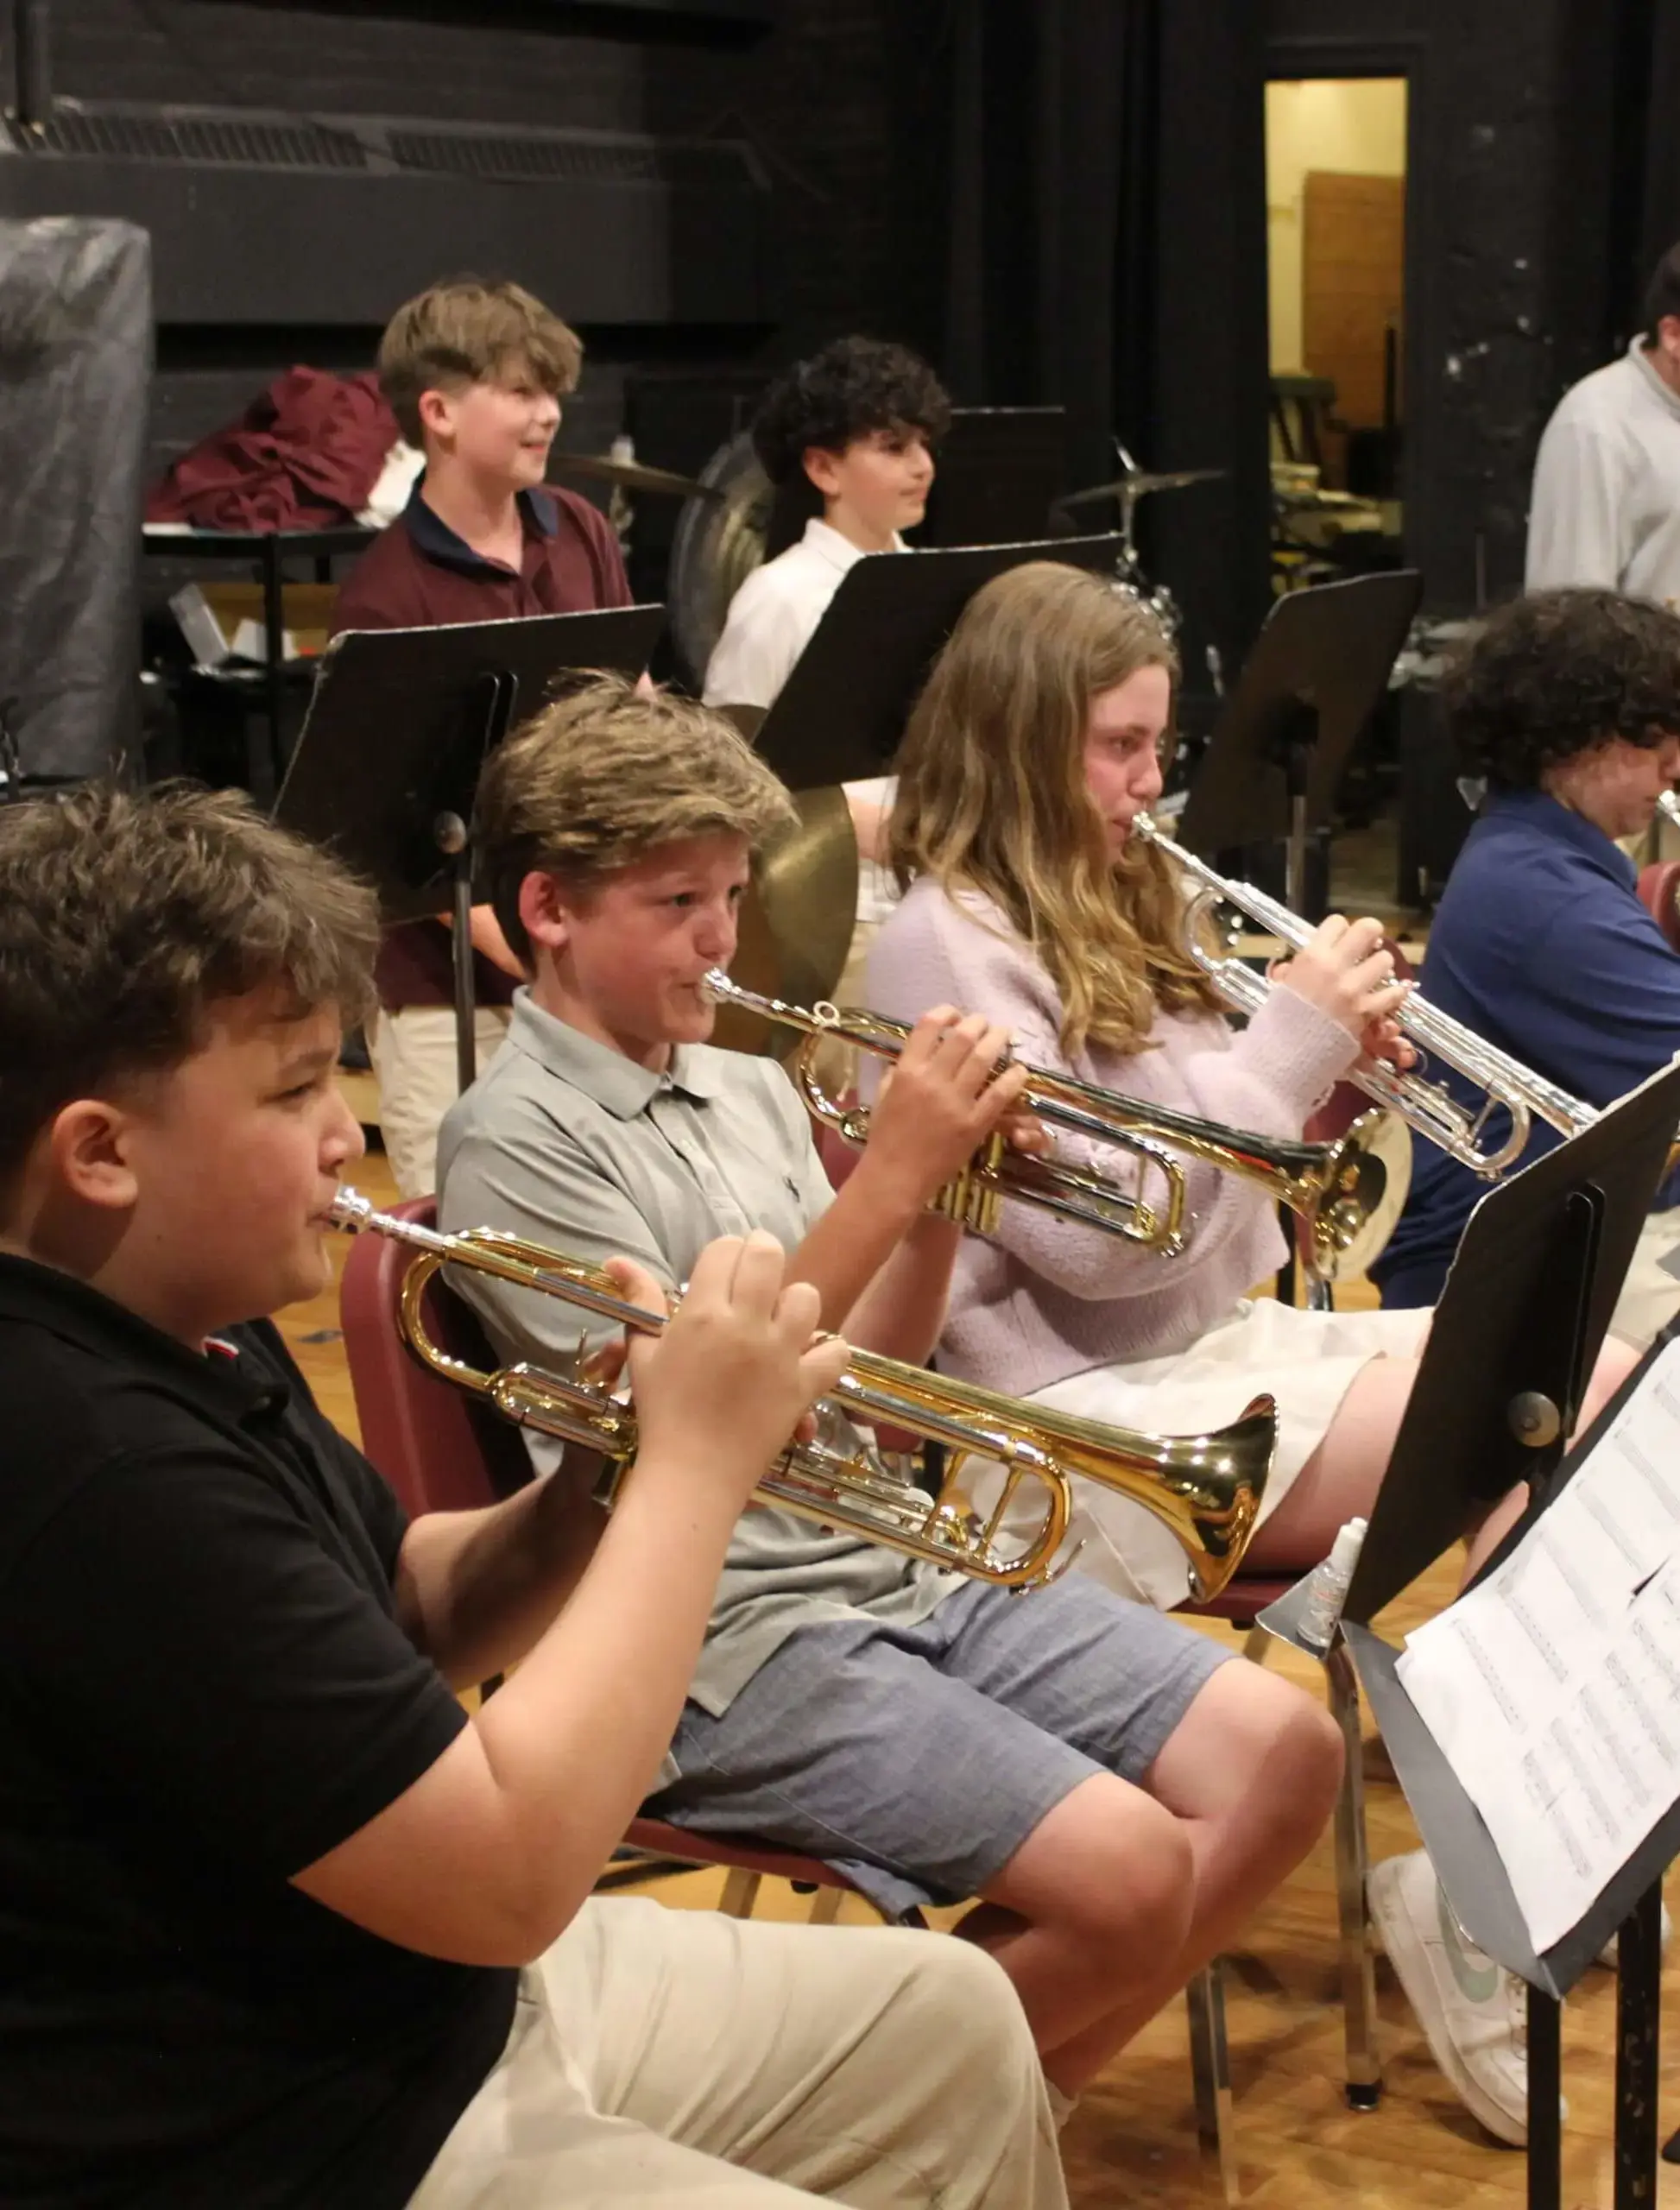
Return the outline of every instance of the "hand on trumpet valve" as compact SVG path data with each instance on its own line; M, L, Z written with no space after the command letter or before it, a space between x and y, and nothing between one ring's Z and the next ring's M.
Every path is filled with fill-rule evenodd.
M1038 1156L1046 1156L1054 1150L1054 1138L1052 1131L1034 1112L1022 1108L1016 1108L1005 1114L997 1125L1012 1151Z
M1017 1139L1014 1125L1030 1122L1033 1116L1016 1110L1028 1077L1026 1066L1002 1064L1010 1051L1010 1034L978 1014L963 1015L950 1006L935 1007L918 1020L882 1083L872 1115L866 1158L893 1176L918 1207L961 1169L990 1134L1011 1115L1010 1140L1025 1150L1036 1146Z
M1394 1020L1412 985L1396 977L1393 956L1384 944L1381 924L1369 916L1352 922L1334 914L1322 922L1292 957L1273 967L1272 979L1295 991L1343 1027L1372 1056L1393 1058L1396 1049L1409 1051Z
M636 1333L628 1348L639 1436L638 1461L655 1456L674 1467L685 1484L714 1483L736 1512L797 1433L814 1401L834 1388L851 1356L844 1340L818 1333L820 1295L810 1283L785 1283L785 1255L774 1236L756 1230L748 1236L719 1238L701 1252L677 1313L657 1335ZM616 1260L610 1269L628 1298L656 1314L664 1302L655 1279L628 1260Z
M1406 1072L1419 1064L1419 1055L1393 1016L1381 1016L1367 1023L1362 1037L1362 1057L1367 1059L1382 1060L1399 1072ZM1409 983L1401 986L1409 990Z

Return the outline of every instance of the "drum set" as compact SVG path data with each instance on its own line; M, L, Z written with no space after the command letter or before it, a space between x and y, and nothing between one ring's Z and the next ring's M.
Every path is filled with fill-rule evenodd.
M683 502L673 542L667 600L673 636L684 662L698 677L704 671L722 634L729 603L747 576L766 559L779 496L755 453L750 434L742 431L715 451L696 477L618 457L556 453L553 464L562 474L610 483L622 491L679 498ZM1112 520L1120 540L1114 576L1115 586L1147 608L1172 638L1182 633L1182 613L1170 589L1148 578L1137 544L1137 510L1145 498L1222 479L1229 472L1222 468L1148 471L1115 439L1119 473L1114 479L1065 495L1056 501L1045 521L1049 530L1083 519L1088 510L1102 527Z

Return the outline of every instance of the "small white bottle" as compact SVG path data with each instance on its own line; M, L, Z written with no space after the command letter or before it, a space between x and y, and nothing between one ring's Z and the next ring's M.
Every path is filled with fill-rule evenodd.
M1299 1639L1316 1651L1328 1650L1345 1603L1368 1523L1361 1517L1346 1522L1337 1534L1330 1554L1313 1570L1301 1620L1297 1631Z

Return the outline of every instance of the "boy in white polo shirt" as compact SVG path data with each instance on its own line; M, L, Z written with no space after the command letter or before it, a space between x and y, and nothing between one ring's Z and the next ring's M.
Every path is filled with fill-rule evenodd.
M1539 447L1532 483L1525 579L1529 591L1569 586L1604 588L1680 606L1680 243L1659 262L1646 294L1645 326L1622 357L1590 375L1567 392L1550 420Z
M768 476L779 488L802 471L824 498L824 516L808 521L802 540L751 574L737 591L707 670L704 694L707 704L771 706L850 567L868 554L906 550L900 533L921 522L934 472L933 450L950 426L950 399L929 365L904 347L853 335L838 340L786 371L767 391L752 426L755 446ZM859 925L877 922L895 895L878 861L891 794L889 778L845 785L860 856Z

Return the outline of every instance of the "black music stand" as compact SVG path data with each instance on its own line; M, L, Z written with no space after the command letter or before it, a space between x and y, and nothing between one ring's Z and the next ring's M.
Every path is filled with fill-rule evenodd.
M1059 406L956 408L942 445L924 520L913 534L919 548L987 546L1041 537L1050 525L1052 507L1062 490L1065 471L1066 409Z
M1348 1593L1341 1632L1450 1905L1474 1942L1529 1984L1529 2201L1535 2210L1557 2210L1561 2183L1559 2003L1612 1932L1622 1927L1617 2067L1617 2210L1655 2201L1657 2017L1661 1869L1680 1848L1680 1806L1671 1811L1574 1929L1543 1956L1537 1956L1492 1837L1403 1688L1395 1670L1400 1653L1371 1630L1371 1618L1458 1539L1472 1512L1527 1480L1533 1497L1526 1514L1483 1570L1493 1572L1571 1476L1563 1454L1680 1118L1680 1063L1675 1063L1602 1114L1591 1127L1494 1187L1475 1209L1452 1265ZM1297 1645L1305 1582L1261 1615L1261 1625ZM1623 1390L1581 1446L1595 1441L1628 1392ZM1647 2191L1625 2189L1643 2172Z
M1121 540L1109 535L899 553L862 559L848 571L780 691L754 735L757 748L786 783L797 792L885 774L929 667L973 594L995 577L1026 562L1049 559L1102 572L1112 571Z
M1421 576L1414 570L1341 580L1286 595L1275 602L1235 687L1225 699L1174 835L1198 855L1281 837L1285 840L1285 902L1296 912L1304 911L1306 839L1330 823L1334 800L1353 747L1381 700L1421 599Z
M374 884L389 923L451 912L458 1082L464 1089L476 1073L471 912L475 856L470 824L483 760L519 720L538 710L562 678L590 669L639 674L663 625L663 607L643 606L427 628L343 633L324 654L306 718L275 809L281 824L329 848Z

